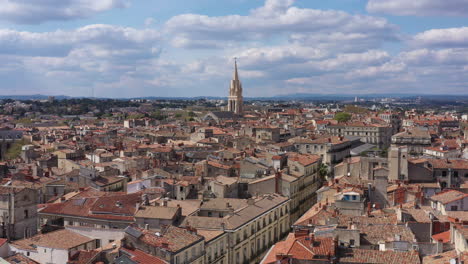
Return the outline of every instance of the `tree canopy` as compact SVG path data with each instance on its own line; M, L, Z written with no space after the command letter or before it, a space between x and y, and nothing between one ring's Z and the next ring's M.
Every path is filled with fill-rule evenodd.
M350 120L351 118L351 114L346 112L341 112L334 115L336 116L333 118L339 122L346 122Z

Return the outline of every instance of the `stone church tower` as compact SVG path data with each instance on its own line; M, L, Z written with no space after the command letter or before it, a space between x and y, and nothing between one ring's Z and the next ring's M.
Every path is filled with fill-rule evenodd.
M228 111L233 112L237 114L241 114L243 110L243 102L242 89L242 85L239 79L237 67L237 62L235 59L235 66L233 80L231 80L229 93L228 102Z

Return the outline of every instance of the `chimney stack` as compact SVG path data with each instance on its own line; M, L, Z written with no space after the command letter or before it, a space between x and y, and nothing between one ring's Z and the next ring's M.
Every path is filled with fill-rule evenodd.
M275 192L278 194L282 195L281 185L282 177L282 172L278 170L275 174Z

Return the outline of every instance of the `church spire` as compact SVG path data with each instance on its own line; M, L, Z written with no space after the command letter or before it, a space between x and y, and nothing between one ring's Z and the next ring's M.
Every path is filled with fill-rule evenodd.
M229 91L228 104L228 110L237 114L241 114L243 110L242 84L239 79L237 64L237 58L234 58L235 63L235 67L234 71L233 80L231 80L231 83Z
M237 80L235 81L239 80L237 65L237 57L234 58L235 63L235 67L233 80Z

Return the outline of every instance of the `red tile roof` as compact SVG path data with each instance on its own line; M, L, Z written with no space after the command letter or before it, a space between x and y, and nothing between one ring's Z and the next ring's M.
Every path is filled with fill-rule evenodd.
M349 263L356 263L379 264L421 264L418 253L413 251L408 252L390 251L367 250L365 249L349 249L345 254L345 256L340 258L340 262Z
M457 190L448 190L437 194L430 197L431 200L439 202L443 204L446 204L463 199L468 198L468 194L463 193Z
M139 202L141 202L141 198L140 193L134 193L134 194L110 196L106 197L90 198L80 198L68 200L62 203L48 204L44 205L47 206L38 213L42 214L50 214L61 215L76 216L111 220L134 221L133 217L137 209L135 205Z
M195 233L191 232L184 228L181 228L170 225L163 228L163 229L160 233L156 233L150 230L142 229L135 227L127 227L134 229L138 231L142 234L138 239L144 243L154 247L164 248L169 251L173 252L177 252L182 249L186 247L204 239L203 237Z
M136 249L121 248L121 252L130 257L130 259L136 262L136 263L147 264L167 264L169 263L162 259L155 256L150 255L140 250Z
M286 239L275 244L268 253L265 257L263 263L267 264L272 263L277 263L277 256L286 256L293 259L302 260L323 259L335 255L335 245L333 239L329 237L319 238L312 238L307 234L298 234L290 233Z
M445 231L447 232L443 232L438 234L433 235L432 238L436 241L441 241L443 243L448 243L450 240L450 231Z
M315 163L321 160L321 158L319 155L309 154L302 154L292 153L288 153L288 159L292 161L295 161L299 163L304 166L307 166Z

